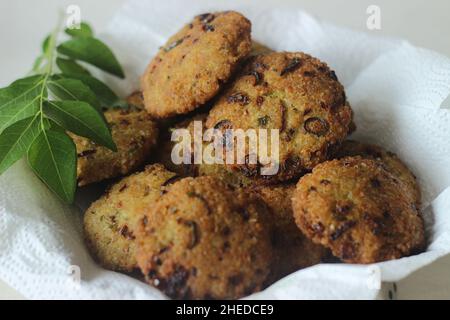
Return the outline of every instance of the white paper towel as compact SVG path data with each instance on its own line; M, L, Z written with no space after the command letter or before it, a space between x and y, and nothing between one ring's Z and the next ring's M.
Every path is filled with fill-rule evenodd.
M130 1L119 11L102 37L111 45L126 70L127 81L118 81L110 77L104 79L124 95L138 87L138 79L151 57L169 36L195 15L204 12L226 9L241 10L253 23L253 38L277 50L304 51L325 61L333 68L346 88L348 98L355 112L355 118L358 128L354 137L364 141L377 143L399 154L417 175L424 194L424 207L429 243L427 251L419 255L372 265L322 264L301 270L279 281L267 289L247 298L304 299L369 299L377 297L379 281L397 281L450 252L450 111L444 102L450 92L450 60L436 53L414 47L405 41L383 38L342 28L320 21L301 11L256 6L255 2L244 4L236 2L166 0L162 1ZM93 262L83 242L81 227L81 213L79 209L61 204L27 168L24 161L20 161L0 177L0 278L28 298L107 299L164 299L164 294L131 277L102 269ZM85 208L86 199L81 192L76 203Z

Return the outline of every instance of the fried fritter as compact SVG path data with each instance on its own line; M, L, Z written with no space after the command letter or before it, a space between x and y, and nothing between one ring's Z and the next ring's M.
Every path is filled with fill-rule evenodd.
M105 117L111 129L113 139L117 146L118 151L114 152L102 146L98 145L86 138L69 133L73 140L76 146L78 159L77 164L77 172L78 186L83 186L92 183L128 174L143 164L149 155L151 148L156 145L158 134L158 129L156 124L144 110L133 107L127 109L122 109L118 108L110 109L104 112Z
M331 249L333 254L346 262L353 263L371 263L399 258L413 254L424 247L425 240L423 219L415 204L408 196L404 183L386 170L381 162L356 156L325 162L315 167L312 173L301 178L293 195L293 209L296 222L299 227L310 239Z
M167 170L160 164L148 165L143 171L124 178L115 184L98 200L89 207L84 216L84 233L87 244L94 257L103 266L109 269L130 272L137 268L135 242L135 225L144 215L144 210L155 203L160 196L163 188L175 180L176 174Z
M351 129L352 111L346 100L344 89L337 79L335 73L324 63L306 54L282 52L262 55L251 58L245 68L214 105L207 118L206 127L223 130L230 129L279 129L279 172L274 175L260 176L260 164L228 164L234 169L253 179L270 180L271 182L284 181L301 176L306 171L310 170L317 164L330 158ZM270 138L267 149L272 150Z
M137 257L139 265L147 281L173 298L202 299L232 299L241 297L261 289L270 269L272 258L272 249L270 238L269 214L268 209L260 199L239 189L233 189L220 181L211 177L203 177L193 178L189 177L176 182L169 187L167 192L155 203L150 206L137 233L138 252Z
M251 41L250 37L251 23L242 14L232 11L219 12L203 14L195 17L193 21L185 26L176 34L171 37L150 63L141 79L141 86L147 111L153 116L159 118L164 118L189 112L204 104L214 96L229 78L235 69L249 53L251 49Z

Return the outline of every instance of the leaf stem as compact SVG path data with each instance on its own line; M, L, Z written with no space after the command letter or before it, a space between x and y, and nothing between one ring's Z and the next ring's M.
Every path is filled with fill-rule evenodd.
M40 121L41 129L45 132L43 105L45 99L44 96L44 92L47 87L47 82L51 74L52 74L53 66L55 62L55 54L56 48L57 38L62 26L63 15L62 12L59 16L57 24L50 36L49 41L48 47L44 53L47 59L47 63L44 75L43 83L39 97L40 101L39 103L40 107L39 111L40 117Z

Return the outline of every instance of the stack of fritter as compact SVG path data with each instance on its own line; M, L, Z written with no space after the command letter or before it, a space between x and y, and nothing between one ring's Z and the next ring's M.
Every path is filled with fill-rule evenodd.
M109 110L105 114L119 151L115 153L75 136L78 154L78 182L82 185L129 174L147 165L144 169L116 182L85 213L84 226L87 243L95 259L106 268L132 274L139 269L147 282L174 298L205 299L235 299L260 290L289 273L318 263L331 254L347 263L372 263L410 255L424 248L424 226L420 211L420 192L413 174L395 155L379 147L345 140L354 129L352 111L336 75L325 63L302 52L275 52L251 40L251 22L236 11L201 14L168 40L149 64L141 80L141 89L128 97L129 108ZM279 133L278 171L273 175L262 175L261 164L243 163L219 164L174 164L171 155L174 144L170 138L172 128L184 128L193 133L194 120L201 121L204 130L216 129L226 134L226 129L277 129Z

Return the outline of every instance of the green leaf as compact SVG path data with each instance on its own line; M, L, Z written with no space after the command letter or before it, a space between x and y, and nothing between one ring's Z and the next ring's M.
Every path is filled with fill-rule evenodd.
M81 22L80 24L80 28L67 28L65 29L65 33L73 37L92 37L93 35L93 31L89 24L85 23L86 22Z
M23 119L15 123L3 131L3 132L0 136L0 175L24 155L34 140L39 134L41 129L40 124L40 118L37 113L35 116Z
M116 152L117 148L113 140L108 126L102 114L97 110L86 102L66 101L48 101L44 103L44 113L51 119L64 128L76 134L87 138Z
M99 110L100 110L100 104L98 100L95 95L89 87L79 80L71 79L61 79L59 80L54 80L48 81L48 87L53 94L55 96L61 100L83 101L88 103Z
M13 86L24 85L36 84L40 80L38 79L43 80L44 75L31 75L33 76L29 76L22 78L20 78L12 82L9 86L9 87Z
M81 60L91 64L103 70L124 79L124 74L122 68L112 52L104 43L97 39L89 37L77 37L62 43L57 48L58 52L76 60Z
M33 142L30 147L27 154L29 164L39 178L54 192L64 201L68 203L73 202L76 185L76 166L77 158L75 145L70 137L65 133L49 129L51 130L43 130Z
M40 68L46 57L44 56L46 55L41 55L39 56L35 59L35 60L33 64L32 71L35 72L39 71Z
M33 64L32 71L34 73L38 73L40 70L44 61L46 61L49 56L49 51L48 53L51 35L47 35L43 41L41 46L42 50L42 54L38 56L35 60Z
M75 62L76 61L70 59L66 59L58 57L56 60L56 63L59 69L64 73L85 74L90 75L89 71L79 64Z
M51 35L47 35L43 42L42 43L42 51L44 54L48 54L47 53L49 46Z
M41 98L46 96L47 92L44 86L44 76L38 75L20 79L14 82L8 87L0 89L0 133L9 126L18 121L36 114L40 107Z
M77 79L82 81L86 85L95 93L98 99L102 104L104 106L111 106L115 104L119 99L115 93L105 84L101 81L93 77L88 75L76 74L61 74L60 77L67 78Z

